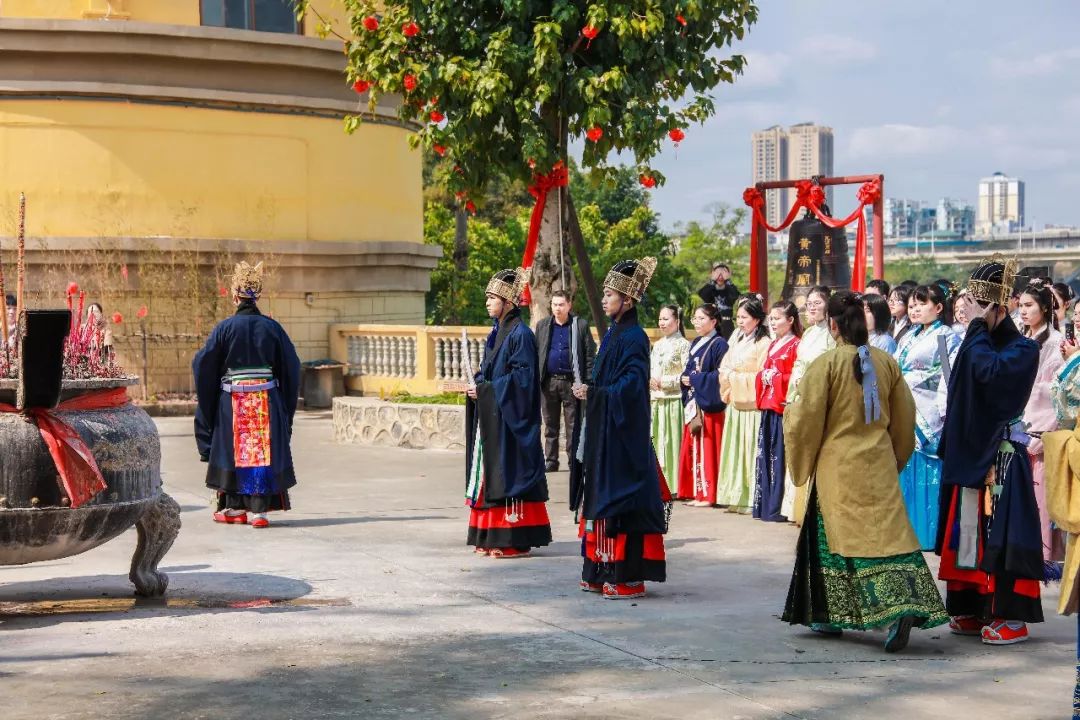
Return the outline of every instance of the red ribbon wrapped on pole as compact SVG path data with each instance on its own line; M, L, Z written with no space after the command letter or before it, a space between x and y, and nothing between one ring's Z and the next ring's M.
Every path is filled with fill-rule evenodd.
M567 167L560 161L553 168L550 174L536 176L534 185L529 187L529 191L536 201L530 219L529 229L521 267L527 270L531 268L533 263L546 204L547 197L551 190L567 186L569 182L569 175ZM531 303L531 294L529 286L525 287L521 302L523 306Z
M108 487L91 451L75 429L65 422L57 413L67 411L103 410L120 407L130 402L125 388L115 388L82 395L60 403L55 409L30 408L20 412L15 406L0 403L0 413L22 413L34 421L52 457L65 493L70 501L70 507L78 508Z
M876 179L862 184L857 192L857 198L861 204L848 217L838 220L824 214L820 208L825 199L824 189L809 180L800 180L795 184L796 200L785 219L777 226L769 225L762 211L766 203L762 191L755 187L746 188L743 195L744 203L751 209L752 239L762 226L770 232L779 232L790 226L802 208L810 210L822 223L832 228L844 227L853 222L857 223L852 275L852 288L859 293L865 290L867 258L867 235L864 208L868 205L872 206L881 195L881 181ZM764 292L764 289L756 287L756 269L759 262L765 262L764 258L759 258L752 249L750 261L751 292Z

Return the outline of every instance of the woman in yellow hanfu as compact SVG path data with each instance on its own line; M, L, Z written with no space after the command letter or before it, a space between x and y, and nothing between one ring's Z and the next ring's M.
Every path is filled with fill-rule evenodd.
M796 563L782 620L794 624L803 624L820 633L838 635L845 629L866 630L889 626L884 650L894 653L906 647L911 627L929 628L948 622L946 610L907 516L897 477L913 451L915 410L912 396L893 357L868 345L868 333L860 295L844 291L833 295L828 302L829 328L839 344L810 366L800 384L797 394L785 412L784 433L789 465L796 486L808 486L808 503L797 547Z

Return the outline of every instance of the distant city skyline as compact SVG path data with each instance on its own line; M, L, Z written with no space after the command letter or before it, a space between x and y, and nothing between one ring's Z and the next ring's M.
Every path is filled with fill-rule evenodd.
M691 126L680 149L668 148L652 162L669 180L653 193L653 207L669 230L676 222L709 221L708 205L718 202L742 208L742 190L753 183L753 162L748 140L755 131L809 121L834 128L836 174L884 173L886 197L925 199L955 198L976 205L980 180L998 171L1026 182L1024 226L1080 225L1080 135L1072 127L1080 111L1080 88L1074 79L1080 68L1080 43L1074 38L1080 4L1056 4L1042 13L1001 0L956 0L950 3L870 4L838 0L827 4L760 3L760 20L732 50L748 56L748 71L732 85L721 85L713 92L718 113L702 127ZM855 206L854 188L837 189L834 210L845 215Z

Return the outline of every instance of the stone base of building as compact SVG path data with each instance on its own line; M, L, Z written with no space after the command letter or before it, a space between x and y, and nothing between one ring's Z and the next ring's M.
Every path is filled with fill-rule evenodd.
M343 443L353 443L370 446L427 449L463 450L465 445L465 406L445 405L402 404L391 403L372 398L340 397L333 400L333 422L335 441Z

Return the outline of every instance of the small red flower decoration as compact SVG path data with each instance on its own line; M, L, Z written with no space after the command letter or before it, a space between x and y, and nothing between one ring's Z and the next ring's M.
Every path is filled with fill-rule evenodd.
M581 32L587 39L591 41L597 37L599 33L599 29L592 25L588 25L583 28Z
M420 33L420 27L414 22L409 22L402 25L402 33L407 37L414 37Z
M599 141L603 136L604 132L602 128L598 126L594 126L587 131L586 135L589 140L595 143Z
M652 188L656 186L656 179L652 176L644 174L640 176L639 181L642 186L646 188Z
M147 306L143 305L139 309L136 314L138 319L144 319L148 314L148 310Z
M359 94L363 94L369 90L372 84L368 81L358 79L352 86L354 91Z
M475 215L477 211L477 207L473 201L470 200L465 203L465 208L471 215Z
M66 292L67 296L73 296L79 294L79 287L77 283L71 282L67 287Z
M687 26L687 22L685 18L680 14L675 15L675 19L679 24L683 26Z
M442 122L445 118L445 115L439 111L436 110L431 112L429 116L432 122L437 124Z
M123 317L121 313L117 312L112 315L112 322L115 324L121 324L123 321Z
M670 130L668 134L672 141L677 145L685 139L685 132L679 128L675 128Z
M438 144L434 144L432 150L441 157L445 156L447 149L445 146Z
M410 92L414 90L417 86L417 79L414 75L408 74L404 76L403 84L405 89Z
M378 29L379 25L379 20L374 16L368 16L363 19L362 24L365 30L372 32Z

